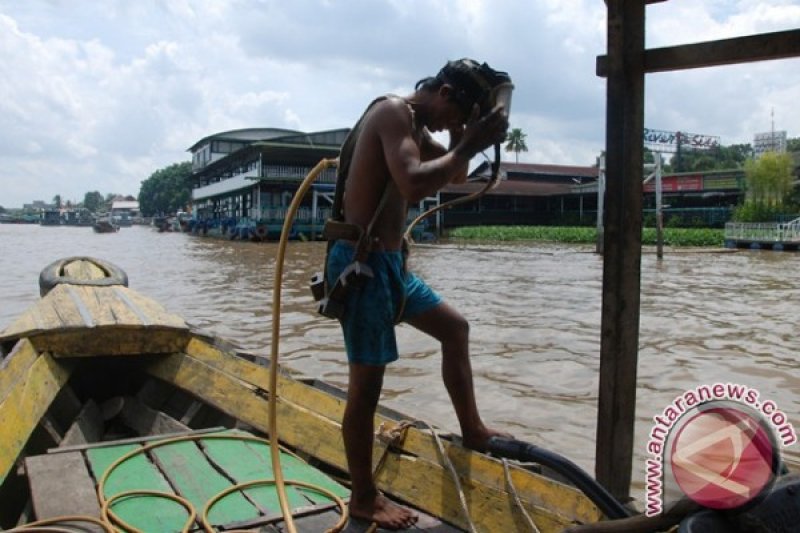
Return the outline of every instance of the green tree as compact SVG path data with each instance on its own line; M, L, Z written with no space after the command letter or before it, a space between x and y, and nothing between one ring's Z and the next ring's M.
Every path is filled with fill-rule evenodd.
M677 154L671 159L671 170L675 172L696 172L714 170L725 170L742 168L747 160L753 157L753 151L750 144L736 144L728 146L719 146L703 150L682 148L679 158Z
M720 165L717 169L724 170L734 168L740 168L744 166L745 162L753 157L754 153L752 146L749 144L736 144L732 145L718 147L718 156Z
M787 151L790 152L800 152L800 137L796 138L791 138L787 139Z
M174 213L187 205L191 197L191 189L189 177L191 176L191 162L185 162L174 164L156 171L152 175L142 182L138 197L142 215L149 216Z
M525 140L527 136L520 128L513 128L508 133L506 139L505 151L510 152L515 152L515 162L518 162L518 157L520 152L527 152L528 148L526 145Z
M792 203L793 181L793 160L790 154L782 153L768 152L755 160L748 160L745 164L746 195L744 203L734 211L734 220L745 222L768 222L774 220L786 211L793 209Z
M52 201L53 205L59 210L62 206L62 199L60 194L56 194L53 198Z
M792 176L793 162L791 156L785 153L766 152L756 160L748 160L745 165L745 177L747 189L747 200L758 204L762 204L771 207L782 207L792 190L793 180Z
M104 197L100 192L96 191L87 192L84 197L83 206L91 212L94 213L100 210L104 203Z

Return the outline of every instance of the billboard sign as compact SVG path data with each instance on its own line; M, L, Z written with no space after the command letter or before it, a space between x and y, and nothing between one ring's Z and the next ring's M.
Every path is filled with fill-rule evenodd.
M691 133L678 131L676 132L644 128L643 133L643 141L645 145L658 151L676 151L681 147L687 147L695 149L709 149L717 147L721 144L718 136Z

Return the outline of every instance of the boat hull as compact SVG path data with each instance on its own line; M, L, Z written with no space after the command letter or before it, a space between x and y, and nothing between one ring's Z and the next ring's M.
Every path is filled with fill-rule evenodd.
M341 495L345 500L347 465L340 427L345 405L344 392L325 383L297 376L287 369L279 369L276 391L270 389L270 371L261 357L240 350L225 340L197 331L153 301L123 286L61 285L55 287L0 335L3 363L0 373L0 419L6 421L0 444L0 497L20 493L26 501L47 500L36 493L48 484L46 476L30 472L48 472L48 455L80 451L70 459L75 465L92 463L86 455L133 437L140 445L173 434L191 434L198 431L247 430L250 436L268 437L268 398L277 394L278 438L285 448L308 459L322 478L345 479ZM376 427L401 428L393 442L375 438L376 483L389 497L419 510L422 530L462 531L473 521L479 531L527 531L523 510L531 516L541 531L560 531L571 524L597 522L602 516L597 507L575 488L517 465L505 466L497 459L465 449L452 439L439 440L431 427L410 416L383 410L376 416ZM308 524L306 531L319 531L335 524L335 502L308 503L292 507ZM281 523L280 512L257 505L238 520L220 519L216 525ZM37 520L55 511L25 512L25 500L20 508L5 508L0 525ZM99 484L103 468L78 474L86 486ZM165 478L175 474L153 454L147 455ZM466 517L459 496L460 485L470 514ZM31 463L29 471L16 469L14 465ZM457 484L444 457L458 473ZM256 469L267 477L273 474L260 466ZM87 500L100 502L100 496L90 494ZM197 443L201 453L210 445ZM223 475L231 485L235 477ZM263 457L249 463L261 465ZM515 490L509 490L507 476Z

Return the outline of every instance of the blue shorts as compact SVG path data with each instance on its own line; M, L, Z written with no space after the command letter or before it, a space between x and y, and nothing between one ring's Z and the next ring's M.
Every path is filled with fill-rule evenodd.
M404 321L438 306L442 302L442 298L413 273L404 273L402 251L397 251L370 252L366 262L372 269L374 277L360 287L350 289L345 304L345 313L341 320L348 360L353 363L382 366L398 359L398 352L394 328L399 308L405 293L405 305L399 321ZM333 284L346 266L352 263L355 250L353 245L346 241L336 241L328 254L327 271L328 280Z

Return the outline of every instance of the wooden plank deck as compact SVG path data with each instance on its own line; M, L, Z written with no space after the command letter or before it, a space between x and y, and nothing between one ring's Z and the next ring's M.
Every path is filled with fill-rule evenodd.
M28 476L34 513L38 520L60 517L80 515L96 517L100 516L100 507L93 481L86 469L83 457L80 452L69 452L55 455L43 455L26 458L24 462L26 472ZM100 526L80 524L82 529L93 532L102 532ZM76 522L67 522L66 524L79 524Z

